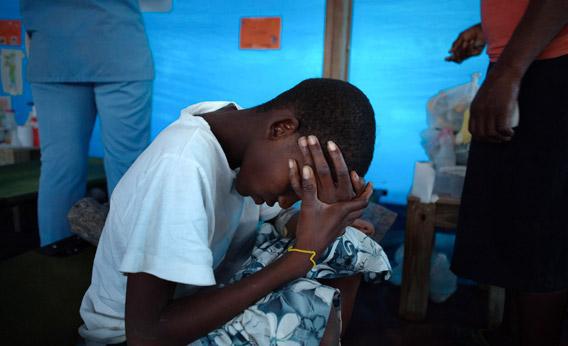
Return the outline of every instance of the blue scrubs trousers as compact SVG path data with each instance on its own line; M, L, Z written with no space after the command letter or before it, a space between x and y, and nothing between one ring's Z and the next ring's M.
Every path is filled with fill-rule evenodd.
M97 113L100 117L102 142L104 147L104 162L109 196L122 176L150 142L152 80L104 83L32 83L32 93L38 116L41 156L41 170L38 201L38 216L41 247L55 242L71 235L67 214L73 204L85 196L86 188L89 144Z

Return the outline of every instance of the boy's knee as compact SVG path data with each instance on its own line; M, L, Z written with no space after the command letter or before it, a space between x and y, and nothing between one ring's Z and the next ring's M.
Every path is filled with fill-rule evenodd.
M328 322L323 336L321 342L321 346L327 346L338 345L340 344L341 326L341 321L336 309L332 304L328 318Z

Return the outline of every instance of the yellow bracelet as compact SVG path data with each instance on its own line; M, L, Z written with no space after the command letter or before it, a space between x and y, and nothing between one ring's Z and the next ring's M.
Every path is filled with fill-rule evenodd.
M316 251L314 250L306 250L294 248L292 245L291 247L289 247L287 251L290 252L297 252L301 253L310 254L310 258L309 259L312 263L313 266L312 269L316 267L317 264L316 263L314 259L316 255Z

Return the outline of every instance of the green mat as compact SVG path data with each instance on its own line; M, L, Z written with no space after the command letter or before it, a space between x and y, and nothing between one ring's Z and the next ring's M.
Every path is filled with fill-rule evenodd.
M81 323L79 309L82 298L90 283L92 263L96 248L90 247L76 255L65 257L48 257L33 251L0 262L0 345L75 345L78 337L77 329Z
M32 199L36 197L39 183L40 165L40 161L31 161L12 165L0 166L0 205L13 205L24 199ZM90 158L88 162L88 187L104 185L105 181L105 173L102 159L96 158Z

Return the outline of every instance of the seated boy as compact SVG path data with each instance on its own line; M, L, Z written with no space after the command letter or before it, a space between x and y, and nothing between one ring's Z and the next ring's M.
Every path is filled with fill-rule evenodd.
M356 173L349 174L347 166L362 175L367 171L373 154L375 135L374 113L368 100L360 90L346 82L326 79L306 80L267 103L246 110L227 102L204 103L185 108L179 119L162 132L132 166L116 187L111 200L111 206L95 259L91 284L82 302L81 315L85 323L79 331L86 340L105 344L121 343L127 340L129 345L189 344L216 329L274 290L305 275L312 267L312 259L316 260L344 229L362 214L372 190ZM295 248L315 254L315 258L299 251L290 251L263 269L232 284L197 291L199 287L216 285L216 272L224 271L223 263L232 263L233 259L226 258L229 247L237 248L255 235L257 222L274 218L280 210L275 204L287 209L301 197L302 205L295 229ZM333 164L329 167L316 137L307 135L314 135L327 145L329 159Z

